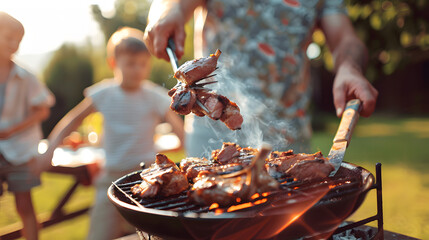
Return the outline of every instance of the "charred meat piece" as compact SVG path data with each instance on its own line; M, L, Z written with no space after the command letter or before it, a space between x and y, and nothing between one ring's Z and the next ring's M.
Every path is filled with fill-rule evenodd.
M205 106L208 111L207 113L203 113L206 115L212 119L214 120L218 120L221 118L225 105L220 101L219 96L221 96L213 92L209 92L201 90L200 90L198 91L197 92L197 97L200 102ZM204 112L201 108L200 108L202 112Z
M335 169L333 165L323 158L316 158L313 160L305 160L299 161L293 165L288 169L285 173L299 180L305 181L308 180L308 181L326 178L330 173L332 171Z
M226 142L227 143L223 143L223 145L221 149L219 149L212 151L212 159L221 164L225 164L230 162L234 159L238 158L240 155L240 146L234 143Z
M205 114L209 117L214 120L221 120L228 128L232 130L236 130L241 129L241 125L243 122L243 117L240 113L240 109L235 102L231 101L224 96L217 94L213 92L207 92L203 93L197 93L197 97L204 105L209 111L209 114ZM198 92L204 92L203 90Z
M195 177L199 174L201 167L202 169L209 168L213 168L214 163L210 161L205 158L187 157L189 158L182 159L180 163L180 167L181 171L185 174L188 180L188 181L192 182Z
M183 173L185 173L189 181L192 182L196 179L201 172L211 173L214 175L221 175L230 173L242 170L244 166L249 164L236 163L221 165L212 161L208 160L205 158L200 158L191 157L183 159L180 163L180 168Z
M230 101L226 106L223 111L223 113L220 120L225 123L225 124L228 128L232 130L236 130L241 129L241 126L243 122L243 118L241 114L240 115L240 110L239 108L234 102Z
M236 163L242 163L246 165L247 165L246 162L250 164L250 160L258 153L257 149L249 148L241 148L238 144L229 142L225 142L222 147L221 149L217 149L212 151L212 156L211 154L212 160L221 164Z
M216 50L215 54L211 54L210 56L192 60L186 62L178 68L174 75L174 77L186 85L191 85L205 77L211 73L215 70L217 66L217 62L221 52L220 50Z
M142 180L143 180L141 184L137 184L131 188L132 194L141 198L149 198L157 196L168 196L176 194L188 189L189 185L186 176L179 169L174 162L169 159L165 155L161 154L157 154L155 163L151 165L151 167L142 171L141 176Z
M285 152L279 152L275 151L271 153L269 157L266 161L266 168L268 173L273 177L278 178L287 176L294 178L298 180L313 180L323 178L328 176L333 169L332 164L324 157L320 151L313 154L303 154L305 153L294 154L293 149Z
M172 96L172 101L170 105L170 109L179 114L184 115L191 113L192 108L194 105L196 101L196 95L194 90L187 87L182 87L175 90L173 95Z
M251 164L243 170L229 174L223 175L215 175L205 172L201 172L197 180L188 194L190 199L197 204L204 205L209 205L213 203L217 203L221 206L227 206L236 203L238 199L245 201L250 200L251 196L257 193L263 193L279 189L279 184L277 181L267 174L264 168L264 160L271 149L267 147L263 147L257 156L253 159Z
M182 159L180 163L180 169L182 172L186 172L187 171L189 167L196 165L209 165L209 166L213 165L213 163L205 158L189 157L188 158Z
M220 120L225 123L226 126L232 130L236 130L241 129L243 118L237 105L225 97L214 92L203 90L195 90L191 87L186 87L178 86L170 90L169 93L172 97L172 101L169 107L178 114L186 115L191 112L200 117L207 116L214 120ZM200 107L195 101L199 101L205 108L205 110Z
M244 166L240 163L232 163L230 164L222 165L218 164L206 165L200 165L196 164L191 166L187 169L186 174L187 177L190 182L196 182L199 175L203 173L210 173L210 175L223 175L228 174L242 170Z

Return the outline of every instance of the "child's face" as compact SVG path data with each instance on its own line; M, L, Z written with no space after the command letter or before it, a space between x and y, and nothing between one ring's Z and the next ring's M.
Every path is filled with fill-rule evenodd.
M147 79L149 76L151 67L150 54L143 52L138 53L123 53L116 57L116 63L115 70L119 72L122 76L122 86L126 88L134 89L139 87L142 80Z
M6 24L0 24L0 58L3 59L11 59L12 55L17 52L20 43L23 37L24 31L20 30Z

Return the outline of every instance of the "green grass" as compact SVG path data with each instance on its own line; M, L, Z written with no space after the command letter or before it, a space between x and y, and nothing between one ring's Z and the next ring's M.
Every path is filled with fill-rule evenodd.
M345 160L352 163L362 166L375 174L375 164L378 162L382 163L384 226L387 230L423 239L429 239L429 206L428 202L429 196L429 118L407 118L401 119L379 118L375 117L370 119L360 119L346 153ZM314 150L320 150L327 155L330 148L339 120L330 120L326 132L315 132L312 145ZM368 195L363 205L348 219L356 221L376 214L376 202L375 193L373 189ZM368 225L376 226L375 222Z
M383 174L383 200L385 229L423 239L429 239L429 189L429 118L391 118L375 116L369 119L360 119L352 138L351 142L346 154L345 160L362 166L374 173L375 169L375 163L379 162L383 164L382 168ZM55 174L44 174L42 179L43 185L35 189L33 195L36 210L39 215L39 219L46 218L55 205L59 198L73 182L73 179L67 176ZM88 216L84 215L75 219L41 230L41 239L58 239L59 235L63 240L84 239L88 229ZM328 120L325 131L315 132L312 144L314 151L321 150L326 156L330 148L339 120L333 118ZM9 193L0 198L0 234L6 230L8 224L19 224L19 219L14 209L13 199ZM76 194L71 200L70 204L65 207L68 212L91 204L94 192L93 187L79 187ZM348 220L359 220L376 214L375 190L369 192L364 203ZM167 153L170 158L177 160L183 157L183 152ZM376 226L375 222L369 225Z

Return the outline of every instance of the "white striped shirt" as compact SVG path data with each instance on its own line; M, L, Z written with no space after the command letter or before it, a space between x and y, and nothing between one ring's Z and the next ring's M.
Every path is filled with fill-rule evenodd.
M155 154L153 138L155 126L162 121L169 107L170 101L166 89L148 81L143 82L139 91L129 92L124 91L117 82L112 79L106 79L90 87L85 90L85 96L91 98L95 107L103 116L103 129L104 133L103 140L103 144L106 154L105 169L113 171L121 171L133 169L141 162L152 163L155 158Z

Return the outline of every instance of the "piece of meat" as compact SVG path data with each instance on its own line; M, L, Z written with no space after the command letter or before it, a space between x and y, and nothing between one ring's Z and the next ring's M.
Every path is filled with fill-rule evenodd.
M248 165L253 157L257 154L258 150L249 147L247 148L243 148L238 145L239 144L228 142L224 142L221 149L217 149L212 151L211 156L212 160L221 164L238 163L243 163L241 164Z
M190 113L196 101L196 95L194 90L186 87L182 88L179 88L175 90L173 95L172 96L172 101L170 105L170 109L177 113L182 115L186 115Z
M285 173L299 180L304 181L308 181L321 179L325 178L335 169L333 165L326 160L322 158L316 158L313 160L305 160L299 161L293 165L288 169Z
M186 62L178 68L174 75L175 78L182 82L186 85L191 85L198 81L207 76L215 70L216 70L217 64L218 59L221 53L222 52L218 49L215 53L210 55L210 56L192 60Z
M179 87L180 86L175 86L169 90L167 94L168 94L168 96L172 97Z
M157 154L155 163L150 166L150 168L146 169L141 172L142 183L134 185L131 189L132 194L141 198L149 198L157 196L168 196L176 194L188 189L189 185L185 174L182 173L173 161L172 161L166 156L162 154Z
M196 182L196 180L201 173L209 173L212 175L223 175L228 174L239 171L243 169L244 165L240 163L233 163L229 164L223 165L218 164L206 165L200 165L196 164L191 166L187 169L186 174L187 177L190 182Z
M240 110L239 108L234 102L230 101L226 106L223 111L223 113L220 120L225 123L225 124L229 129L234 130L240 130L243 122L243 118L241 114L240 115Z
M198 177L190 192L188 194L189 199L195 203L208 206L212 204L212 203L216 203L220 206L226 206L231 205L235 203L237 198L241 198L243 194L247 188L245 184L246 182L246 176L240 176L236 178L225 179L221 176L213 175L202 172Z
M182 172L186 172L190 166L197 165L212 165L213 163L205 158L189 157L182 159L180 163L180 169Z
M199 108L203 113L209 117L214 120L218 120L221 118L225 105L220 101L219 96L221 96L213 92L209 92L200 90L201 91L196 91L197 93L197 99L205 106L208 111L206 114L201 108Z
M210 172L200 172L196 181L188 195L191 201L201 205L209 205L213 203L217 203L221 206L227 206L236 203L238 198L241 201L247 201L256 193L263 193L279 189L279 184L277 181L267 174L264 168L264 160L271 148L263 147L256 157L255 156L250 165L244 169L240 171L225 175L215 175Z
M222 175L242 170L244 166L248 165L250 163L234 163L222 165L218 163L213 162L212 160L208 160L205 158L200 158L190 157L181 160L180 164L180 168L183 173L185 173L189 181L189 182L193 182L201 172L211 173L215 175Z
M192 182L194 178L196 178L199 173L201 170L199 169L212 168L214 163L210 161L205 158L187 157L189 158L182 159L180 163L180 167L181 171L185 174L188 180L188 181Z
M225 164L230 162L234 159L239 157L240 155L240 146L234 143L228 142L225 143L223 143L222 147L223 148L212 151L212 159L217 162L221 164Z
M280 152L276 151L272 152L266 162L265 166L269 174L273 177L278 178L287 176L294 178L298 180L313 180L322 178L327 177L332 170L328 170L333 168L332 164L326 159L320 151L313 154L306 154L304 153L294 154L293 149L285 152Z
M191 112L200 117L207 116L214 120L220 120L226 124L226 126L232 130L236 130L241 129L243 119L238 106L227 98L214 92L199 89L194 91L192 87L179 87L181 86L170 89L169 93L172 97L172 101L170 107L173 111L183 115L189 114ZM203 110L196 102L197 99L208 111Z

